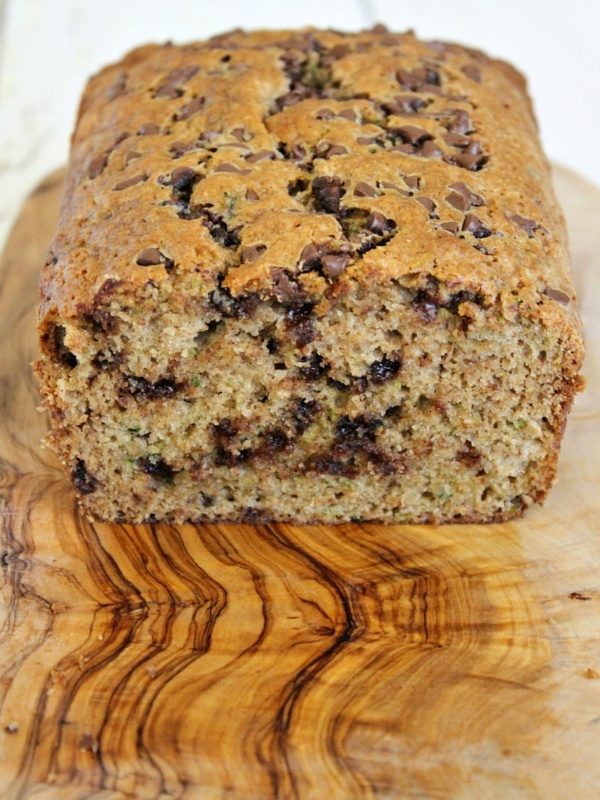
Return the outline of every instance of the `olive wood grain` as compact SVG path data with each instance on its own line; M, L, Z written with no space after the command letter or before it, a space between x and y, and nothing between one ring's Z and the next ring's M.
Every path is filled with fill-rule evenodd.
M351 800L355 798L598 798L600 794L600 322L594 305L600 292L600 192L574 176L558 170L556 183L570 222L576 281L586 325L588 390L578 399L567 429L558 482L544 508L531 509L519 523L489 526L381 526L358 524L337 527L109 525L83 519L51 452L39 448L45 425L29 363L34 359L37 273L56 220L62 174L47 179L27 202L4 252L0 277L0 399L1 495L0 796L9 800L115 800L122 798L201 800Z

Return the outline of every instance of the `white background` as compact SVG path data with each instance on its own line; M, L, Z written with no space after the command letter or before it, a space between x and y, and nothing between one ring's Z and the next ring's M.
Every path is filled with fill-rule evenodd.
M526 74L537 112L545 148L551 160L569 167L600 186L600 61L598 41L600 5L590 0L427 0L407 2L390 0L261 0L51 0L0 0L0 247L25 197L46 174L66 162L70 135L79 97L87 76L136 45L150 41L183 42L198 39L238 26L249 28L315 26L354 30L382 22L398 32L412 27L422 38L445 39L475 46L513 62Z

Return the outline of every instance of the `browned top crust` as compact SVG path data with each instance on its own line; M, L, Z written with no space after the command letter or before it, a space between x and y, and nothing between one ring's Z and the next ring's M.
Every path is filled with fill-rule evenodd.
M580 330L568 262L565 225L552 189L548 163L542 153L523 77L508 65L458 45L418 41L412 33L392 34L380 26L357 35L318 30L234 32L188 46L144 46L92 78L85 92L73 140L70 167L59 229L42 275L41 320L73 318L95 304L138 298L149 285L163 294L188 291L203 296L218 287L234 296L250 293L284 302L303 297L315 305L352 286L399 280L417 286L425 275L477 292L487 302L499 304L507 315L521 313Z

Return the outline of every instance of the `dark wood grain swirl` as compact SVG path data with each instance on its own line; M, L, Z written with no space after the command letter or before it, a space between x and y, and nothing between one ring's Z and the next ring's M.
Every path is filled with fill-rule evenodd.
M600 511L594 490L600 474L599 369L588 368L590 387L575 410L565 444L561 480L547 506L510 525L453 527L349 525L341 527L108 525L84 519L51 454L39 448L45 420L35 410L38 395L28 365L35 355L34 316L37 270L55 219L61 176L53 176L29 200L6 248L1 271L0 480L2 521L0 635L0 797L10 800L117 800L121 798L201 800L343 800L356 798L597 797L600 774L597 756L600 733ZM570 176L561 175L565 200L600 209L598 194ZM576 227L575 262L598 263L598 233ZM598 269L577 272L582 298L599 286ZM597 359L600 326L588 315L590 359Z

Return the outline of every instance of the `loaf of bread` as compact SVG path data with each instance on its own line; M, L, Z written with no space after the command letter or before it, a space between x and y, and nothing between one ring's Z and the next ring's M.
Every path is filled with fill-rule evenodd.
M39 317L41 357L35 366L52 426L47 442L59 455L87 512L105 520L130 521L453 522L503 521L544 499L555 477L559 447L574 395L581 387L582 333L571 279L564 220L556 201L523 78L511 66L459 45L420 41L411 33L397 35L379 27L354 35L325 30L235 32L186 46L144 46L92 78L83 97L73 142L60 223L42 272Z

